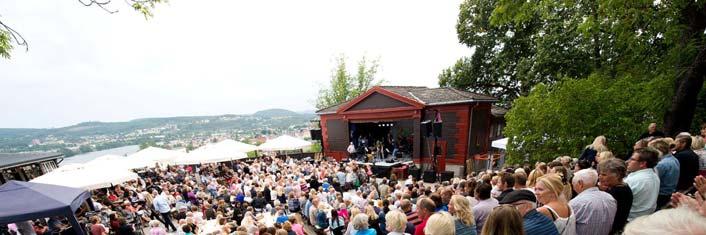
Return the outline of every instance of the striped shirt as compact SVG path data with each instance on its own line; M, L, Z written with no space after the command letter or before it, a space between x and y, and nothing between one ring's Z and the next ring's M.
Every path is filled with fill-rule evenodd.
M536 211L536 209L532 209L525 214L523 218L523 224L524 230L526 235L558 235L558 231L552 220Z
M592 187L587 189L586 189L569 202L569 204L576 217L576 228L577 234L586 235L609 235L612 225L617 209L617 201L609 194L600 190L596 187Z

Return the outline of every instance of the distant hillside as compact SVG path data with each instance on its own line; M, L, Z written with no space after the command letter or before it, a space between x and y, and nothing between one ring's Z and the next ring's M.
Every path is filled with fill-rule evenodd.
M277 133L288 130L295 130L307 127L314 114L303 114L283 109L269 109L256 112L251 115L231 115L176 117L147 118L137 119L125 122L85 122L66 127L45 129L13 128L0 128L0 152L39 151L53 150L59 148L76 148L83 145L97 146L96 150L104 148L138 144L148 141L156 141L185 140L203 136L208 136L212 133L219 133L234 136L252 137L259 134Z
M265 110L262 110L254 113L253 116L264 117L284 117L301 116L302 114L288 110L284 109L269 109Z

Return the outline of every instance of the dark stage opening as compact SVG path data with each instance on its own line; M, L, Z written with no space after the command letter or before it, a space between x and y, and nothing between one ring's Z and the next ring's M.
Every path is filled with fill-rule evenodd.
M414 128L412 119L407 120L386 121L372 122L353 122L349 123L349 137L356 150L355 158L368 162L373 160L378 161L411 159L413 151L413 140L414 136L413 132Z

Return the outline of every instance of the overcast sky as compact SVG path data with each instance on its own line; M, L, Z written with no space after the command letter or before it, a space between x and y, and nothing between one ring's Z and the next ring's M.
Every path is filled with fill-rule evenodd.
M29 52L17 46L10 60L0 59L0 127L60 127L87 121L127 121L135 118L198 115L245 114L268 108L284 108L296 111L311 110L319 88L328 83L336 55L345 54L351 70L361 56L380 59L379 78L386 80L386 85L414 85L436 87L438 73L471 51L458 42L455 30L460 0L424 1L353 0L349 1L271 1L267 0L249 1L172 0L167 4L159 5L154 18L148 20L132 10L124 1L116 0L109 7L120 11L112 15L94 7L84 7L76 0L0 0L0 19L20 32L29 41Z

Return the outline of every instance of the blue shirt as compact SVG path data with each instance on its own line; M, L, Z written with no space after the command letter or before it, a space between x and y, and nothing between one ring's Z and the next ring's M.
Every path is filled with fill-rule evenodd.
M473 223L473 225L467 225L463 223L460 219L455 219L455 234L458 235L477 235L476 227Z
M657 171L660 180L659 195L670 195L676 191L676 189L680 173L680 163L672 154L668 154L663 157L655 167Z
M281 224L282 224L287 221L288 221L289 217L286 215L283 214L281 215L280 216L276 218L276 223Z
M377 234L375 230L375 229L370 228L365 230L360 230L355 233L355 235L375 235Z
M526 235L559 235L558 231L552 220L536 211L536 209L532 209L525 214L523 220L523 225Z

